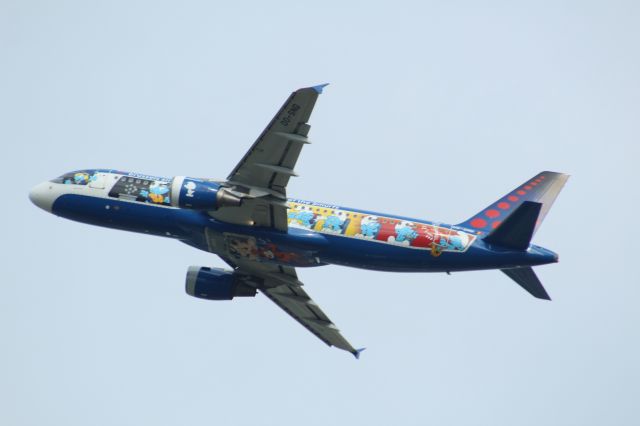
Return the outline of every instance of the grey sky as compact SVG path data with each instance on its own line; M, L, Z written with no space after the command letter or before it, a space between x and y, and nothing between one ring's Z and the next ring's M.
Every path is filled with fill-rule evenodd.
M0 290L0 425L323 425L327 424L408 425L638 425L640 289L637 275L638 149L640 106L640 8L637 2L363 2L274 3L268 2L66 2L0 1L0 159L5 180ZM28 202L28 188L71 169L107 167L158 175L226 176L293 89L330 81L311 119L313 144L304 150L288 193L296 197L455 223L461 221L539 171L552 169L573 175L534 240L560 254L561 263L536 269L554 301L535 300L497 271L445 275L377 273L330 266L299 271L307 289L355 346L369 347L359 362L340 350L329 349L262 296L225 303L198 301L183 293L187 265L223 265L217 258L173 241L82 225L48 215Z

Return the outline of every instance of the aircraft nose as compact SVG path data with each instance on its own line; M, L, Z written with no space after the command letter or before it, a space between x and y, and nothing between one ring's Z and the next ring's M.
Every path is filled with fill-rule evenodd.
M48 212L52 212L52 207L55 196L50 182L42 182L31 189L29 193L29 198L33 204L42 209Z

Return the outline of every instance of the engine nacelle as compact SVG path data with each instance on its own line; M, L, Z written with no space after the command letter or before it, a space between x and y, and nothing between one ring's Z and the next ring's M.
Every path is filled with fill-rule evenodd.
M186 279L186 290L187 294L198 298L210 300L231 300L235 297L254 297L256 294L256 289L244 282L236 273L218 268L214 268L194 266L188 268Z
M218 183L201 179L178 176L173 178L171 185L171 198L173 206L178 207L200 210L216 210L221 207L227 207L238 206L242 203L240 198L232 194Z

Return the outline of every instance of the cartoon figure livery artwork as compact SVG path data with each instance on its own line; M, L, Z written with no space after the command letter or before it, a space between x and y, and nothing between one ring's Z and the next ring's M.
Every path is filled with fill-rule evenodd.
M346 219L343 212L339 211L333 211L329 216L324 219L323 227L323 231L331 233L336 233L338 234L343 232L343 225L345 225Z
M141 191L141 195L147 198L151 202L159 204L170 204L170 197L167 196L169 189L167 185L160 182L154 182L149 185L149 190Z
M310 207L303 206L298 210L289 210L288 216L290 225L297 225L307 229L309 229L315 224L316 215L312 212Z
M360 228L361 226L361 233L356 235L366 238L372 239L376 238L380 230L381 225L378 221L378 217L374 216L365 216L361 221Z
M416 239L418 235L414 228L412 223L407 221L402 221L395 225L396 236L390 236L388 240L389 242L402 244L408 246L409 246L412 241Z
M216 254L229 266L229 270L204 266L189 266L186 276L186 293L194 297L210 300L231 300L236 297L251 297L261 292L325 343L347 351L358 357L362 349L355 349L303 288L296 269L330 264L382 271L407 272L449 272L498 269L538 299L550 298L531 267L558 262L558 256L553 252L530 242L568 178L564 173L541 172L461 223L451 225L296 199L288 199L286 195L289 178L297 176L294 167L303 147L309 143L310 116L324 85L299 89L292 93L261 135L224 181L180 176L167 178L107 169L93 169L70 172L34 187L28 196L38 207L62 217L94 225L172 238L204 251Z

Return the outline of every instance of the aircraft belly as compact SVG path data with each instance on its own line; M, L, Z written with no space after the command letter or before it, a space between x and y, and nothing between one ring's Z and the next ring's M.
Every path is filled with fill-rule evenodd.
M320 266L324 264L318 257L319 250L327 244L324 237L316 233L302 233L295 231L285 233L257 227L237 225L225 223L211 219L205 230L206 240L210 251L233 261L249 261L297 267L303 267Z

